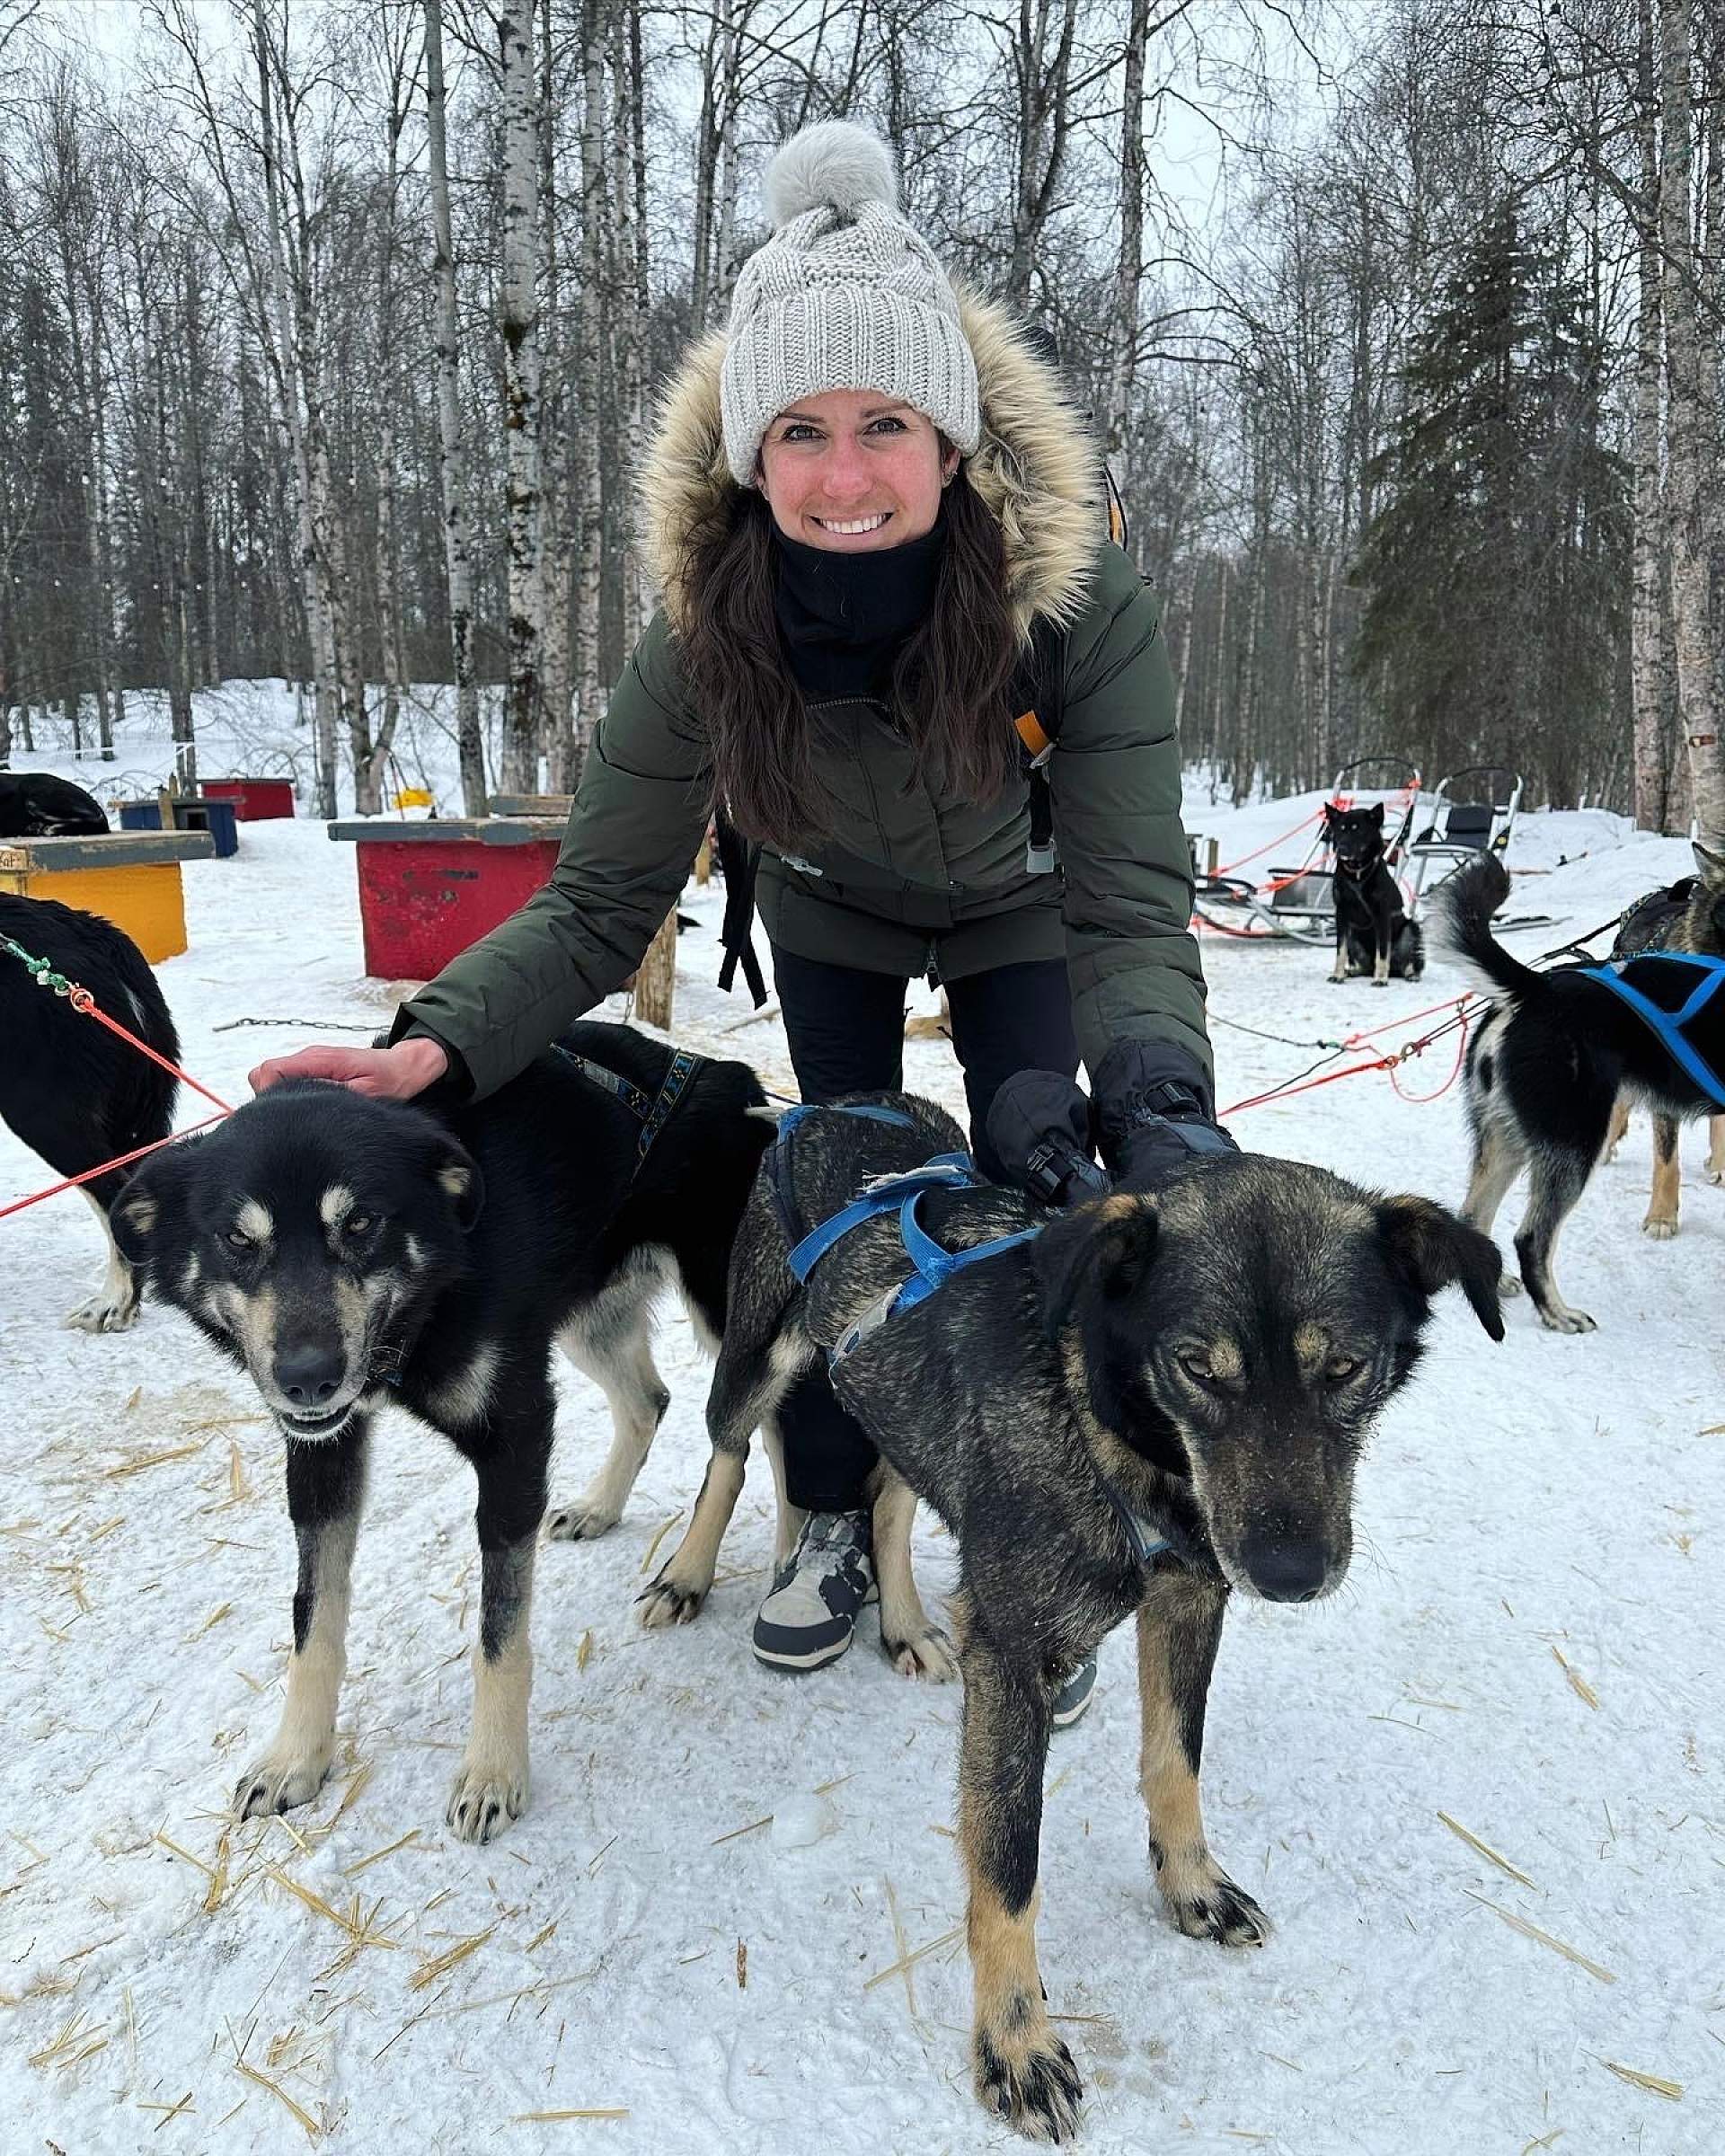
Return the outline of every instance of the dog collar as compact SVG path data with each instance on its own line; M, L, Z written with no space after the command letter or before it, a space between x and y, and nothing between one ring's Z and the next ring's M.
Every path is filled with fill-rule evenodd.
M1148 1568L1161 1553L1174 1554L1174 1546L1148 1516L1137 1511L1106 1477L1101 1477L1102 1490L1123 1526L1138 1562Z

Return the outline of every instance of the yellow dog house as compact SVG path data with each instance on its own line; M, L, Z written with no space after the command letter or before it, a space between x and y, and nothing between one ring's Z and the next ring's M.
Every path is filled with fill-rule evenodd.
M181 862L214 857L214 841L208 832L119 832L105 835L0 840L0 889L34 898L54 899L106 918L128 933L152 965L187 950Z

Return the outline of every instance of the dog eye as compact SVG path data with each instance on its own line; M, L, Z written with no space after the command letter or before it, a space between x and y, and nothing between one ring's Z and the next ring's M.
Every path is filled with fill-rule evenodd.
M358 1239L369 1233L374 1224L374 1216L364 1213L349 1213L343 1224L343 1234Z
M225 1240L231 1248L238 1251L250 1250L253 1246L253 1239L238 1227L234 1227L226 1232Z
M1325 1383L1331 1386L1340 1386L1348 1383L1360 1372L1365 1365L1360 1358L1343 1356L1334 1356L1326 1364L1323 1374Z
M1184 1374L1194 1382L1203 1386L1213 1386L1216 1382L1214 1368L1208 1358L1199 1352L1185 1352L1179 1356L1178 1360Z

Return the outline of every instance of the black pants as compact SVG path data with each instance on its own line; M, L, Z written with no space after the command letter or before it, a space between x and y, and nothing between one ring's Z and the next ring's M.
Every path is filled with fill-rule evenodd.
M774 978L801 1099L808 1104L824 1103L846 1093L902 1089L906 979L798 957L774 947ZM1029 1067L1076 1074L1078 1059L1066 968L1060 959L1009 965L946 985L955 1051L964 1072L973 1154L985 1174L1000 1179L1003 1167L987 1143L986 1121L995 1093L1005 1079ZM858 1424L840 1407L824 1372L817 1372L794 1385L779 1411L789 1501L809 1511L859 1510L877 1453Z

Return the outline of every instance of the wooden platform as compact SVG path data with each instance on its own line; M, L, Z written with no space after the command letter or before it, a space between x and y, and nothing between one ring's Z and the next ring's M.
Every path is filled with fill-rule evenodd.
M0 889L39 899L51 899L99 915L126 932L152 965L185 951L187 945L181 866L184 861L213 858L216 845L208 832L121 832L106 835L0 840Z
M569 794L516 794L498 792L490 796L491 814L496 817L553 817L566 822L575 798Z

